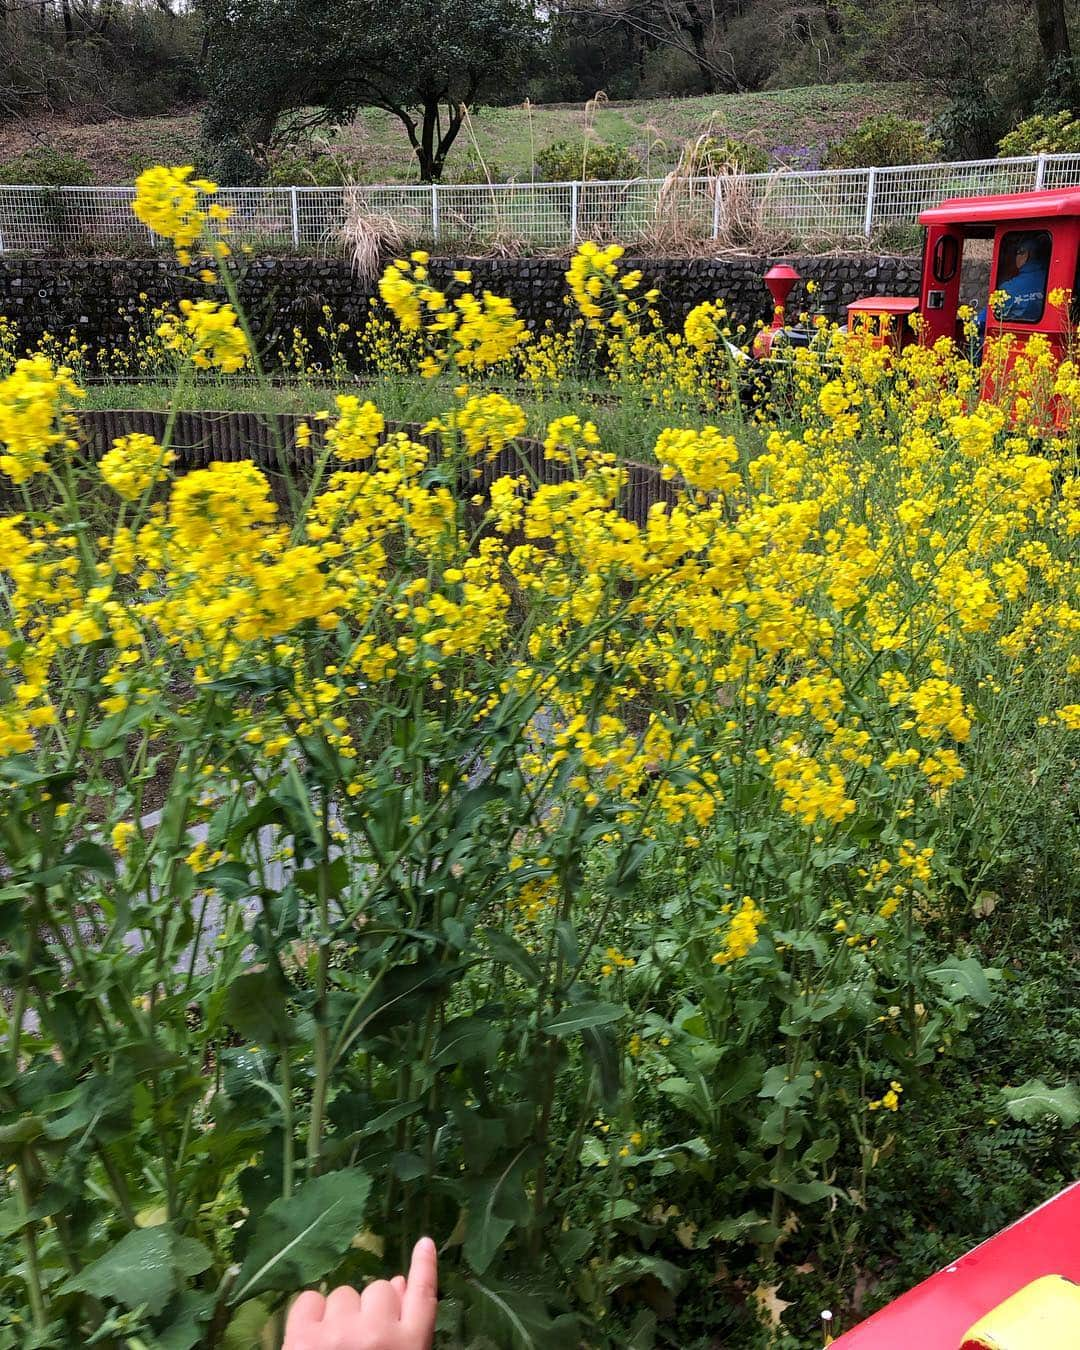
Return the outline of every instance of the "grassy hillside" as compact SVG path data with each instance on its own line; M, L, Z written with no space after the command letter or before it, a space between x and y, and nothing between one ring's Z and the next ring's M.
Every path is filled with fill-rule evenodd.
M843 84L801 87L764 93L596 104L477 109L448 160L447 179L472 181L483 177L483 164L493 179L530 179L537 151L562 138L580 139L587 130L599 140L628 146L638 154L646 171L660 176L672 166L684 144L706 131L758 144L781 162L814 167L827 144L875 113L898 111L908 115L931 112L926 97L908 84ZM169 117L118 119L90 124L51 120L0 127L0 163L34 149L49 147L79 156L89 164L96 183L124 183L150 162L189 162L197 153L200 114L195 110ZM386 113L368 108L348 127L335 134L323 133L330 152L346 166L351 177L360 182L410 182L416 175L404 129Z

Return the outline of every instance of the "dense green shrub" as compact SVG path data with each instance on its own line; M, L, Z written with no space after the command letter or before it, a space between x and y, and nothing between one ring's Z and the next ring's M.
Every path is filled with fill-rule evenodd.
M92 168L85 160L71 153L48 147L30 151L0 164L0 185L86 186L92 182L93 174Z
M562 139L542 149L537 156L537 176L541 181L564 182L579 180L625 180L640 176L642 166L637 156L625 146Z
M941 157L943 150L941 143L931 137L923 123L893 114L885 114L868 120L828 146L823 163L826 168L844 169L877 166L882 167L931 162Z
M1002 157L1061 152L1080 152L1080 119L1071 110L1062 110L1054 113L1034 115L1022 121L998 142L998 153Z
M930 124L929 131L943 143L947 157L954 159L982 158L991 153L1003 126L1000 109L989 99L981 97L973 100L964 98L953 99Z
M271 160L268 173L268 182L272 185L295 185L326 187L341 186L352 178L349 163L326 153L308 154L293 150L275 155Z

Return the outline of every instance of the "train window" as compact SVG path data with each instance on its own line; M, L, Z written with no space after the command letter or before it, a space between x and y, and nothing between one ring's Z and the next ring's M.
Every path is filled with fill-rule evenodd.
M995 309L996 317L1003 322L1033 324L1042 318L1045 307L1052 237L1048 231L1010 231L1001 237L998 254L998 268L993 290L1004 295Z
M943 284L951 281L956 274L959 262L959 245L955 237L950 235L944 235L939 238L935 247L933 258L933 276L935 281Z

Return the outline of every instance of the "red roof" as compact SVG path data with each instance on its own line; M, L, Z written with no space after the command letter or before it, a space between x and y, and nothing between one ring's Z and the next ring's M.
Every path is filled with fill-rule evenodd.
M918 297L892 297L872 295L860 298L847 306L848 310L859 309L871 310L877 313L908 314L915 312L918 308L920 303Z
M1029 220L1059 216L1080 216L1080 187L1046 191L950 198L939 205L921 212L919 219L922 224L996 223L1007 220Z

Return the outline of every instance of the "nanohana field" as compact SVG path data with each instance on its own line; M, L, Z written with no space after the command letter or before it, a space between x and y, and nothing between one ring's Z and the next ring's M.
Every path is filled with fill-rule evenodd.
M507 299L474 291L467 269L437 291L423 252L389 262L366 330L325 329L330 357L260 352L236 300L225 214L191 171L157 168L140 177L135 213L190 264L193 301L153 316L127 347L95 352L60 334L24 355L14 325L0 325L0 936L4 990L0 1347L99 1345L143 1350L278 1345L287 1296L299 1288L395 1272L421 1231L438 1243L444 1343L481 1346L819 1345L822 1307L854 1320L1075 1174L1080 1101L1067 1081L1076 1021L1077 775L1080 746L1080 372L1032 339L988 403L971 353L946 342L894 351L827 326L766 376L736 355L721 296L665 329L647 276L624 270L621 249L583 243L567 268L570 328L529 331ZM279 406L289 371L306 418L271 469L245 460L186 470L168 435L129 434L97 461L80 446L79 407L107 402L121 374L169 389L164 406ZM624 510L629 467L645 464L670 491L638 521ZM489 482L479 470L518 446L521 465Z

